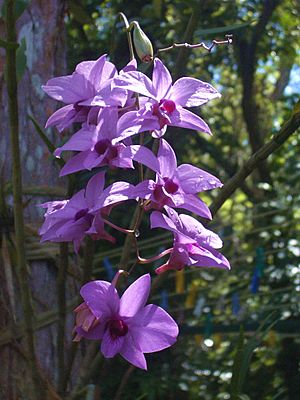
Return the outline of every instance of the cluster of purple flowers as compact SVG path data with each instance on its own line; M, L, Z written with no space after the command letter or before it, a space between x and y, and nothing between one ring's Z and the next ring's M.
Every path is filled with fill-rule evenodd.
M198 196L199 192L221 187L219 179L205 171L188 164L177 165L176 155L169 143L163 138L168 126L192 129L211 134L209 127L199 116L186 109L199 106L221 95L209 84L193 78L183 77L174 83L168 70L158 58L154 59L152 80L137 70L136 61L131 61L120 73L104 55L95 61L86 61L78 64L73 74L52 79L42 88L49 96L66 104L49 118L46 127L55 126L61 131L75 123L80 123L81 127L65 144L55 150L55 156L60 157L63 151L77 151L76 155L69 159L61 171L61 176L84 170L92 170L99 167L116 168L134 168L133 161L143 164L156 173L155 179L147 179L135 185L124 182L116 182L105 188L105 171L98 172L89 181L87 186L68 200L48 202L42 205L46 209L45 220L40 232L43 241L65 242L72 241L77 253L86 234L96 240L102 239L114 242L114 238L104 230L104 226L112 208L127 200L138 200L146 211L151 210L151 228L159 227L171 231L174 235L173 247L167 263L157 269L157 274L169 269L179 270L187 266L230 268L228 260L216 250L223 246L221 239L194 218L185 214L178 215L175 209L183 209L205 218L211 219L209 208ZM177 325L165 311L154 305L144 306L149 293L150 275L144 275L128 288L120 300L113 283L98 281L88 283L80 290L85 302L76 309L76 338L102 339L101 351L105 357L113 357L117 352L139 368L147 368L143 353L158 351L173 344L178 334ZM145 146L133 144L131 137L147 130L160 144L156 155Z

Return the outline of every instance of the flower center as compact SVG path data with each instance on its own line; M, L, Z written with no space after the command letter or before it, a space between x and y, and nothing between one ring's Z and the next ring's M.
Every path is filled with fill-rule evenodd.
M159 103L155 103L153 106L152 110L152 114L159 118L158 119L160 125L160 129L161 129L170 122L169 115L173 113L176 108L176 103L171 100L166 99L162 99Z
M104 139L99 141L95 144L94 149L99 155L101 155L105 153L110 144L110 141L108 139Z
M80 219L81 218L85 217L88 213L88 208L84 209L82 209L77 212L74 217L75 222L76 221Z
M168 178L163 178L163 179L165 183L164 185L165 189L168 193L173 194L177 192L179 187L177 184L170 179Z
M112 338L115 339L118 337L124 336L127 334L128 330L128 328L126 324L121 320L111 320L110 322L109 320L108 327L109 331Z
M167 112L169 114L173 112L176 108L175 102L174 102L171 100L166 99L162 99L160 102L160 108Z

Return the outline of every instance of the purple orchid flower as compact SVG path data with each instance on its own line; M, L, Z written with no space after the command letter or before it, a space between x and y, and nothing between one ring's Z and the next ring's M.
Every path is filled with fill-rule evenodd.
M211 214L209 209L206 205L196 194L203 191L212 189L223 186L219 179L203 170L188 164L183 164L178 167L175 152L165 139L160 139L160 144L157 156L157 163L150 164L149 167L156 172L156 180L146 180L138 184L135 188L136 196L150 201L145 209L155 208L161 210L165 205L176 208L182 208L197 214L202 217L211 219ZM139 153L140 146L136 145L128 149L124 149L124 157L132 155L134 161Z
M118 109L114 108L104 108L99 112L97 125L92 125L84 124L82 128L69 139L63 146L56 149L54 153L56 157L60 157L62 151L68 150L81 151L65 164L59 175L62 176L85 169L91 170L93 168L107 165L112 168L116 167L125 168L133 168L132 158L141 162L147 166L152 166L157 164L156 158L150 150L142 146L139 148L139 152L129 151L125 156L124 151L127 146L122 143L112 144L112 140L117 136Z
M115 242L115 238L113 237L104 230L104 223L103 218L108 215L112 206L128 199L134 187L126 182L116 182L103 190L105 172L100 172L92 177L89 181L86 188L78 192L69 200L49 202L40 205L44 208L48 208L45 216L45 220L39 232L41 236L41 241L65 242L72 241L76 252L78 252L81 243L85 235L89 235L95 240L102 239ZM99 209L97 213L91 211L95 205L97 200L102 194L107 200L106 207Z
M128 287L120 299L114 285L105 281L95 281L85 284L81 289L80 293L85 302L75 309L76 315L76 323L75 330L77 334L74 340L78 341L83 337L94 340L102 340L101 351L105 358L111 358L119 353L129 362L138 368L147 369L147 365L144 353L150 353L159 351L169 347L175 343L178 335L178 327L176 323L166 311L153 304L145 305L149 295L151 282L150 275L145 274Z
M75 122L84 122L95 123L100 107L115 106L123 106L126 102L128 94L126 90L114 87L112 87L112 79L117 75L117 71L114 65L106 60L106 54L95 61L85 61L78 64L72 75L57 77L49 80L46 85L42 86L43 90L51 97L57 100L67 104L67 106L63 107L54 113L48 120L46 124L46 128L50 126L57 126L60 132ZM134 61L123 70L130 71L135 68Z
M211 134L209 127L200 117L185 109L184 107L191 107L200 106L212 99L220 97L220 93L209 84L194 78L185 77L178 79L172 87L172 79L168 70L159 59L155 58L154 63L152 82L147 76L140 72L136 71L131 71L115 78L113 84L117 87L133 91L147 97L140 99L141 108L137 111L132 111L128 112L121 117L119 123L119 139L115 139L115 141L124 139L137 133L149 130L154 131L152 136L157 137L163 136L168 125L196 130Z
M213 267L230 269L229 261L220 253L214 249L222 248L222 242L218 235L207 229L198 221L192 217L184 214L178 215L176 211L166 206L165 208L167 212L168 216L156 211L151 214L150 218L151 224L151 228L155 228L159 227L169 230L175 234L173 246L173 250L167 263L156 269L156 273L159 274L169 269L181 270L186 266Z

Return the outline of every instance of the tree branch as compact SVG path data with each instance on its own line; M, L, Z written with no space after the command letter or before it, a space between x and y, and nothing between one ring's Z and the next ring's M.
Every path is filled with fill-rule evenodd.
M263 7L263 9L258 22L253 29L250 40L248 40L244 37L237 37L236 40L238 50L239 66L240 75L242 80L243 88L242 108L245 122L248 130L249 140L253 153L259 150L263 144L263 133L259 123L258 112L258 108L255 99L254 86L254 82L257 59L257 46L274 11L280 2L271 0L265 0ZM271 177L266 162L260 164L258 171L261 180L271 183Z
M213 215L217 212L227 199L234 193L236 189L240 187L245 180L253 171L257 166L267 159L267 157L277 150L300 126L300 112L298 112L293 114L291 118L287 121L276 135L268 142L260 148L257 152L252 155L249 159L233 177L225 184L221 190L219 195L213 202L210 207L210 209Z

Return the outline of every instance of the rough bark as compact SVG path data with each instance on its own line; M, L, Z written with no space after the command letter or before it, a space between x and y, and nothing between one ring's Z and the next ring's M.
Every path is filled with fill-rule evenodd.
M56 107L55 102L47 97L41 89L41 85L55 75L62 75L66 71L64 22L65 2L56 0L32 0L17 22L18 43L26 42L26 48L23 60L19 59L18 66L23 72L18 84L20 142L22 173L23 182L26 187L35 186L62 186L64 182L58 181L58 171L47 149L37 135L28 115L33 115L43 127L46 120ZM0 287L0 309L2 310L0 318L0 328L9 327L13 330L15 322L20 322L22 318L18 285L15 272L15 264L13 244L14 232L6 230L0 237L0 272L1 276ZM0 398L6 399L25 398L31 399L31 390L30 377L24 352L22 351L23 339L1 347L0 354L2 368L0 372ZM33 301L34 319L38 312L53 308L56 303L56 269L46 261L39 261L28 264ZM4 183L9 183L11 179L11 159L9 149L8 108L7 93L4 73L5 61L5 50L0 48L0 157L1 179L0 186L4 187ZM57 326L53 325L40 331L36 336L36 351L38 355L39 365L46 381L51 382L55 380L54 374L56 362L56 356L54 346ZM25 208L26 223L36 220L40 213L36 204L46 200L42 196L32 197L24 196L24 204L30 199L29 206ZM57 133L49 130L48 135L51 141L56 142ZM0 19L0 36L5 39L4 28L4 21ZM0 9L5 1L0 0ZM10 197L6 195L6 200L10 201Z

